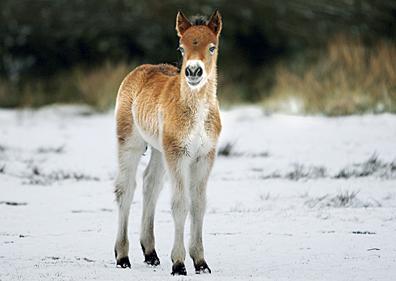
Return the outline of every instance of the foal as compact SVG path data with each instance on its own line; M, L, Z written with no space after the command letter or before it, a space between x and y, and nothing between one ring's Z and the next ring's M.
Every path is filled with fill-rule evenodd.
M149 144L152 152L149 163L144 173L143 186L143 210L140 240L146 263L155 266L160 264L155 248L154 228L154 216L157 199L163 183L166 170L170 178L172 189L172 200L171 205L174 222L174 242L171 254L173 275L186 275L185 262L186 251L184 245L184 227L188 211L191 215L191 235L189 253L194 263L196 273L211 272L205 260L202 239L202 229L206 200L206 188L209 174L216 156L216 145L221 129L221 124L216 93L217 83L217 72L216 65L220 32L222 25L220 13L216 10L209 20L197 19L191 23L180 11L176 19L176 28L180 41L179 49L184 59L180 72L176 67L164 64L156 65L141 65L127 75L120 87L117 98L116 111L119 169L115 187L115 194L119 209L119 223L115 249L117 265L124 268L131 266L128 256L129 243L127 234L129 211L136 185L135 177L139 160Z

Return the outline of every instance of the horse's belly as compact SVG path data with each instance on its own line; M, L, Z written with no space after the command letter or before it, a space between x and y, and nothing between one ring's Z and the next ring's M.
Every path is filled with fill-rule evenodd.
M160 151L162 151L162 147L159 140L158 136L151 134L151 133L144 130L137 125L137 127L141 136L145 142L154 148Z
M158 125L162 125L161 124L157 124L158 120L159 119L154 117L156 116L153 116L153 120L141 120L145 122L139 122L139 118L136 118L139 116L136 116L135 112L132 108L132 112L134 120L134 125L138 131L143 140L148 144L154 148L160 151L162 151L162 147L161 142L159 138L159 132Z

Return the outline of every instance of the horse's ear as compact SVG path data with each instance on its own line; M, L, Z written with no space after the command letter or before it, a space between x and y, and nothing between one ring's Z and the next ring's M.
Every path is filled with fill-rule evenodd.
M216 10L211 16L207 25L216 35L219 35L221 31L222 27L222 19L220 14L218 10Z
M180 11L179 11L176 18L176 30L179 37L181 37L188 28L192 26L191 22L190 22L184 14Z

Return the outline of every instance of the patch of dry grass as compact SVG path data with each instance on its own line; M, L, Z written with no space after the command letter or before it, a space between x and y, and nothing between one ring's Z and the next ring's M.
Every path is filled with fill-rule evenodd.
M124 63L114 64L107 63L94 68L88 69L81 67L75 67L74 69L48 77L39 79L24 80L14 84L8 81L0 80L0 106L7 107L37 107L48 104L55 103L84 103L89 105L99 111L106 111L114 105L118 89L123 79L127 73L134 68Z
M379 40L374 46L366 46L361 39L353 39L340 35L329 41L326 49L320 53L316 61L299 71L293 70L289 65L281 64L276 68L275 83L271 97L263 102L269 109L307 113L323 113L329 115L341 115L368 112L396 112L396 44Z
M78 90L84 103L86 103L92 106L96 109L100 111L108 110L110 106L114 105L118 89L124 77L131 69L131 68L124 64L113 65L109 64L102 65L102 67L84 72L78 69L75 73L75 79Z
M284 111L294 113L300 113L334 115L342 115L371 112L396 112L396 44L382 40L372 45L365 44L362 40L339 35L330 40L325 48L318 50L306 50L305 54L298 53L294 59L287 59L273 66L266 66L255 70L250 79L246 79L241 73L248 73L249 69L238 68L232 79L226 74L233 68L222 65L223 69L219 71L219 97L222 107L249 102L262 101L268 111ZM85 103L100 111L105 111L113 106L119 85L126 74L134 68L126 63L106 63L99 66L88 68L79 66L51 76L21 81L14 83L0 79L0 107L19 107L23 106L36 107L53 103Z

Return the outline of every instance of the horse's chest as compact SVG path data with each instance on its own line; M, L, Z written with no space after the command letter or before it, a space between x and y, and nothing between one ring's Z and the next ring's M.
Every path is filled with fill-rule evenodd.
M213 142L207 132L205 126L205 121L207 117L207 111L205 108L200 110L195 118L194 126L191 129L186 139L186 146L188 153L191 157L198 157L207 154L211 150L213 146Z
M200 157L198 156L206 155L211 149L213 145L212 142L204 128L202 128L191 133L187 142L187 148L188 154L192 157Z

